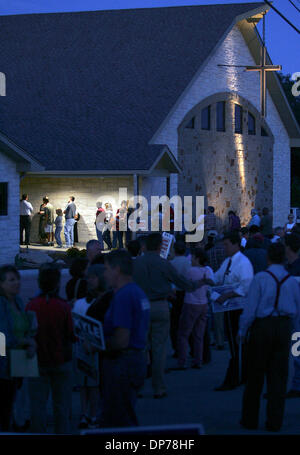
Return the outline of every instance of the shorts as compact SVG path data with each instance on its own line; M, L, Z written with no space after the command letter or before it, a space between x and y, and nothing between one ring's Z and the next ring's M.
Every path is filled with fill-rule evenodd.
M45 233L52 233L53 231L53 225L46 225L44 231L45 229Z

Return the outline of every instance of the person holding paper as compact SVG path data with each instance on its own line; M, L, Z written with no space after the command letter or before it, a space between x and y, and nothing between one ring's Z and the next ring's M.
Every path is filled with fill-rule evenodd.
M36 325L33 313L26 314L24 304L19 296L20 286L20 274L14 266L8 265L0 267L0 331L3 336L0 341L5 342L5 346L1 346L0 367L0 431L7 432L10 430L12 411L18 383L20 383L20 378L12 377L12 372L13 363L9 361L11 350L26 350L26 354L28 358L32 358L35 354L36 346L34 339ZM5 356L3 356L3 350L5 350ZM11 365L11 371L9 368L9 362Z
M218 291L221 295L216 299L216 303L223 304L231 299L244 298L247 294L249 287L254 275L253 268L249 259L240 252L240 237L238 232L232 232L224 234L223 242L225 253L227 257L218 270L214 273L214 281L216 285L225 285L223 289L219 287ZM236 310L225 312L225 326L227 333L230 347L231 357L225 378L221 386L215 388L216 391L222 391L231 390L239 385L240 381L239 374L239 347L236 341L239 320L242 310Z

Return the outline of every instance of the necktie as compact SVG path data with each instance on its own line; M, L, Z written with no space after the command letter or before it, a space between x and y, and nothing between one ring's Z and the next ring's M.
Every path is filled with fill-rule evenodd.
M231 265L232 263L232 258L230 258L227 265L223 278L223 280L222 284L224 284L226 276L229 274Z

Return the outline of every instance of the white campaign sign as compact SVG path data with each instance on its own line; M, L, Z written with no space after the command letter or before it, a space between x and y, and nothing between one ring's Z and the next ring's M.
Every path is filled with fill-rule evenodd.
M174 238L173 235L169 234L170 233L163 232L162 237L162 244L161 248L160 255L162 258L167 259L169 254L172 243Z
M103 332L103 328L101 323L95 319L85 316L73 312L72 315L74 323L74 331L76 336L81 339L87 341L100 350L105 350L105 345Z

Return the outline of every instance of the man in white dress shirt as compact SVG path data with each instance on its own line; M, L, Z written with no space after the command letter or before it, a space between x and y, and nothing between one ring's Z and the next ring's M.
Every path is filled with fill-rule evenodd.
M248 429L254 429L258 428L260 398L264 383L265 375L267 380L267 414L266 429L270 431L279 431L283 422L285 397L288 377L289 363L289 356L291 341L292 323L299 320L300 312L300 298L299 283L284 269L285 253L285 246L279 243L274 243L268 249L268 256L269 266L267 270L257 274L252 281L243 313L240 319L238 339L243 341L250 327L250 334L247 352L248 363L247 380L243 399L242 426Z
M28 194L22 194L22 199L20 203L20 244L23 245L23 232L25 229L25 244L28 245L30 244L30 236L31 222L31 218L33 211L32 203L28 202Z
M254 275L253 268L249 259L240 252L240 237L238 232L231 232L224 235L223 241L225 252L227 257L218 270L214 273L214 281L216 285L224 285L224 289L220 297L215 301L222 305L229 299L238 303L243 303ZM230 348L231 356L225 379L222 385L214 389L220 391L230 390L238 386L240 382L239 373L239 347L236 341L238 330L239 319L242 312L241 308L236 310L225 311L225 325ZM226 285L230 285L228 289L226 291ZM219 287L218 292L221 292Z
M256 226L260 227L261 221L260 217L255 209L252 209L251 212L251 217L252 217L248 225L248 228L252 226L252 225L256 225Z

